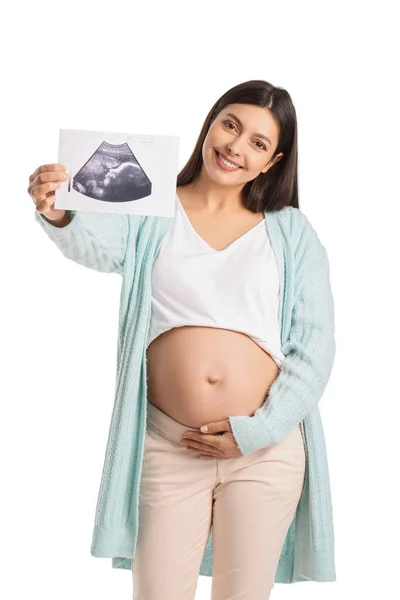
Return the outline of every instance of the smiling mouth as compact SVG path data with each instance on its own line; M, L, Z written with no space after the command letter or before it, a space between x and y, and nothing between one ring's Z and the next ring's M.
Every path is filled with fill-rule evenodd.
M243 167L235 163L233 163L226 157L222 155L216 150L215 149L216 154L219 158L229 162L229 163L233 164L235 169L242 169Z

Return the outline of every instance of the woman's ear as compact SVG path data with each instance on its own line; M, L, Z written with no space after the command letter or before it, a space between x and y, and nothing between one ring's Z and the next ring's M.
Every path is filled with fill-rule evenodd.
M268 163L264 169L263 168L262 172L265 173L275 164L284 156L282 152L275 157L275 158L272 164L270 164Z

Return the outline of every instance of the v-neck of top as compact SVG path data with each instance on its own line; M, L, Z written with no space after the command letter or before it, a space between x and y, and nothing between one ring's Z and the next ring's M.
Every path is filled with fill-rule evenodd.
M194 228L180 200L177 194L176 195L177 203L186 221L193 232L201 242L204 245L211 251L220 253L225 251L232 247L232 246L240 241L253 231L260 226L264 224L265 227L265 214L263 219L246 232L240 236L232 242L226 247L221 250L217 250L211 247L198 233Z

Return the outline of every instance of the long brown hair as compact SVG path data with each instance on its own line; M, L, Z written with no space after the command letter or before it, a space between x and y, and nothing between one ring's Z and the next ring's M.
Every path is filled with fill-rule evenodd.
M237 103L252 104L269 109L279 126L279 141L271 160L281 152L285 155L265 173L261 173L254 179L246 183L242 191L244 207L254 212L282 210L286 206L299 207L298 203L297 146L297 122L295 109L288 93L285 89L275 86L263 80L252 80L237 85L226 92L218 99L206 117L199 136L191 156L177 177L177 187L186 185L195 181L200 174L203 162L202 155L202 147L209 128L219 113L228 105Z

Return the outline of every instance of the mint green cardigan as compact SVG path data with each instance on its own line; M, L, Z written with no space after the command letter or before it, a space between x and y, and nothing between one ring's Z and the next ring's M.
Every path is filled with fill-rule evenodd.
M334 310L327 253L310 223L299 208L287 207L279 211L265 212L266 226L277 261L281 288L279 314L282 351L285 357L280 373L269 389L265 403L251 416L229 416L234 437L243 454L247 455L271 444L277 444L300 422L306 455L306 471L303 489L296 513L287 533L275 577L275 583L291 583L308 580L319 581L335 581L334 542L331 495L324 433L318 405L331 373L335 352ZM91 556L112 558L112 568L130 569L136 546L138 522L138 503L146 426L147 385L146 342L151 313L151 280L152 268L162 241L174 217L159 217L78 211L67 211L72 222L62 228L55 227L35 210L34 217L64 256L84 266L98 271L119 273L122 277L117 352L117 369L114 403L96 509L91 549ZM199 574L212 577L213 565L213 542L211 529L204 553Z

